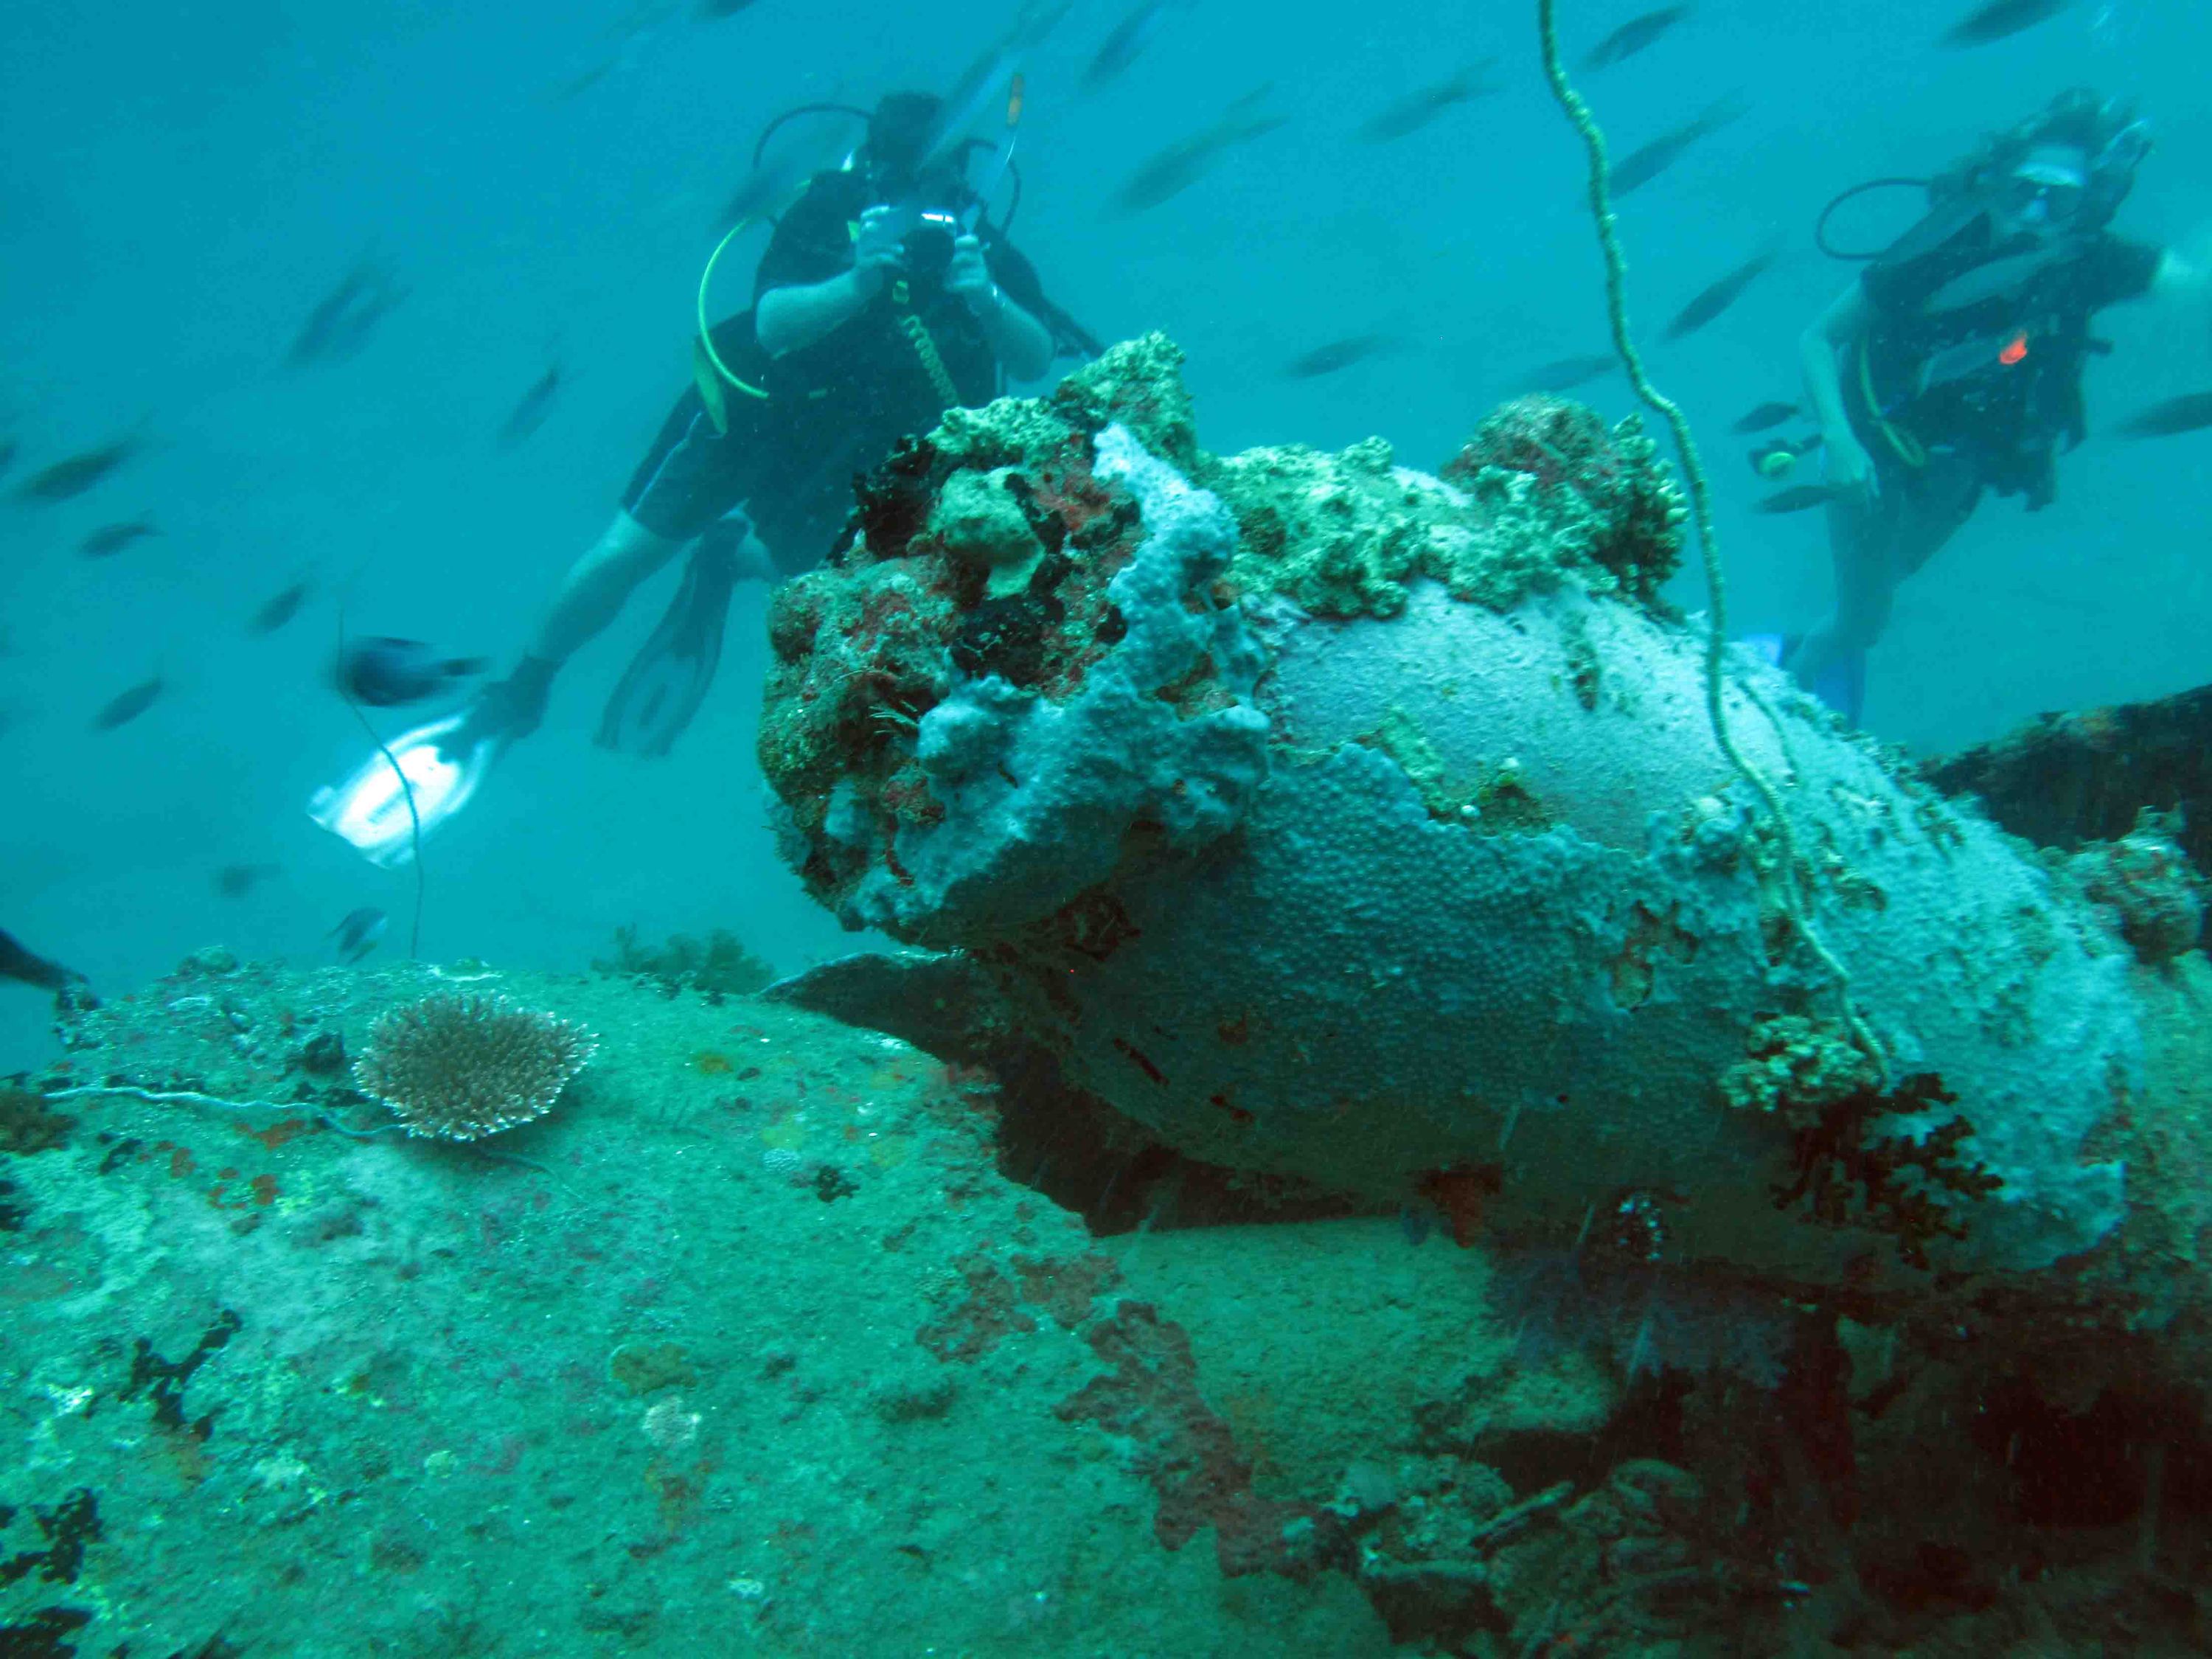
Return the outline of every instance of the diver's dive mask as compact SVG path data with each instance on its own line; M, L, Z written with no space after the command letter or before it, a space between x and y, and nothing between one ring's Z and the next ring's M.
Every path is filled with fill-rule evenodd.
M2069 225L2077 218L2088 198L2093 170L2079 149L2057 146L2036 149L2011 172L2002 187L2004 204L2010 216L2024 226L2040 230Z

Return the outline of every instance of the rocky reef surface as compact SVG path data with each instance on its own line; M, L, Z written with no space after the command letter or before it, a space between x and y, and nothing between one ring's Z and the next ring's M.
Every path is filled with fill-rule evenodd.
M884 1656L1465 1656L1896 1650L2202 1650L2212 1455L2185 1391L2099 1367L2024 1373L2002 1306L1956 1321L1857 1322L1792 1297L1726 1290L1644 1261L1647 1216L1607 1214L1574 1256L1455 1242L1419 1213L1360 1215L1082 1121L1095 1109L935 963L859 957L745 998L629 976L550 976L462 967L294 972L210 953L67 1027L69 1062L0 1092L0 1653L18 1656L753 1654ZM468 1144L388 1133L351 1062L388 1012L453 994L502 996L594 1034L598 1052L546 1116ZM805 1008L864 1001L949 1056Z

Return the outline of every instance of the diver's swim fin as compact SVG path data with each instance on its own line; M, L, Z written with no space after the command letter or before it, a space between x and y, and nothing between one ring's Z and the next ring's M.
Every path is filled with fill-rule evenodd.
M1861 723L1865 698L1867 653L1863 647L1845 652L1819 675L1810 689L1815 696L1855 726Z
M729 605L739 569L736 551L741 539L710 531L695 544L678 592L658 627L624 673L608 702L595 739L600 746L644 757L666 756L703 702L715 676Z

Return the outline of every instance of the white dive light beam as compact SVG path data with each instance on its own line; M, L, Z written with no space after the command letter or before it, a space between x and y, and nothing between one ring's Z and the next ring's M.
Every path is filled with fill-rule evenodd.
M318 790L309 803L309 814L319 824L349 842L376 866L400 868L413 860L418 818L420 836L425 837L466 805L502 745L495 738L482 738L458 762L439 753L438 742L461 725L464 716L457 714L410 730L387 744L391 757L377 751L343 783ZM407 795L410 788L414 799L411 816Z

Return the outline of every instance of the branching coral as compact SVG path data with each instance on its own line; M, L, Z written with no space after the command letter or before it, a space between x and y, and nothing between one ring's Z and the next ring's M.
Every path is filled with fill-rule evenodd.
M599 1039L578 1025L498 995L434 995L386 1012L372 1026L367 1047L354 1066L356 1086L388 1106L411 1135L459 1140L474 1139L544 1115L594 1052Z
M1933 1073L1905 1077L1892 1091L1861 1090L1821 1111L1817 1121L1800 1126L1794 1138L1794 1180L1773 1192L1778 1209L1807 1200L1811 1219L1831 1227L1863 1226L1891 1236L1905 1264L1924 1272L1932 1267L1927 1247L1937 1238L1963 1240L1968 1237L1959 1207L2002 1188L2003 1182L1962 1150L1974 1132L1971 1121L1957 1115L1917 1134L1902 1122L1893 1134L1875 1132L1875 1120L1893 1115L1910 1118L1958 1101Z

